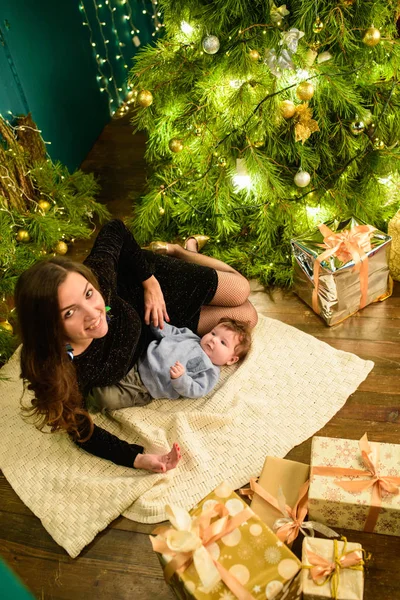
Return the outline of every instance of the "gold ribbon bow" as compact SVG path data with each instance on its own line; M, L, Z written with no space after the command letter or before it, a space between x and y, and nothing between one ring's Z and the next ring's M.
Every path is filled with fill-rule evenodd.
M316 585L322 586L330 580L331 584L331 590L334 600L337 600L341 569L363 570L364 563L362 550L358 550L346 552L347 539L343 537L344 544L342 554L339 553L337 540L333 540L334 544L334 561L329 561L323 557L307 549L307 558L310 565L303 565L303 568L310 569L310 576Z
M351 481L337 479L333 482L345 490L354 493L360 493L367 489L372 488L371 502L368 516L364 525L364 531L373 532L380 512L381 504L383 495L399 495L400 477L380 475L378 467L379 463L379 449L380 447L378 443L369 443L366 432L359 441L359 446L361 453L362 460L365 466L364 470L350 468L311 466L311 475L334 476L348 476L353 478L368 477L358 481L349 480Z
M248 519L255 516L251 508L246 508L234 516L230 516L225 505L218 503L198 517L191 517L187 511L177 506L167 506L166 511L172 527L162 526L157 528L152 532L158 536L150 538L154 551L172 558L164 567L164 577L168 584L175 572L182 573L192 562L199 576L202 586L199 590L208 594L221 579L238 600L254 600L254 598L231 573L212 557L208 550L208 546L230 533ZM216 521L211 522L214 517L219 517Z
M314 286L312 298L312 305L314 312L319 313L318 299L319 277L321 263L332 256L336 256L341 262L346 263L352 260L355 263L353 269L359 271L361 296L359 309L365 308L367 303L368 281L368 258L367 254L371 249L370 236L377 229L369 225L358 225L353 227L349 230L344 230L340 232L334 232L328 228L325 224L319 224L319 228L324 238L322 247L327 248L322 254L317 257L314 263Z
M244 495L252 495L255 493L262 498L277 510L282 513L283 517L275 521L273 528L278 538L285 543L290 544L297 538L300 531L303 535L314 537L314 530L318 531L328 537L334 537L339 535L336 532L324 525L313 521L303 522L308 512L308 503L307 494L309 486L309 481L305 482L300 488L298 498L293 508L286 503L286 499L281 489L279 491L278 498L274 497L257 483L255 478L250 478L250 487L239 491Z

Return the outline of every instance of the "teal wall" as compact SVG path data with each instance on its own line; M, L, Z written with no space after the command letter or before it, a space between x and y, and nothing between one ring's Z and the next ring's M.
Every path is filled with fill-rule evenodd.
M52 143L46 147L52 159L61 161L72 170L79 166L110 117L110 96L100 90L101 86L96 78L100 74L93 50L105 57L105 50L93 6L93 1L84 0L94 37L95 48L90 44L90 28L82 24L85 19L79 7L79 0L0 0L0 112L4 117L11 113L16 115L30 111L42 134L44 140ZM124 64L131 68L133 57L137 50L133 42L129 24L123 20L121 0L109 0L111 6L115 7L113 24L109 7L104 7L104 2L98 13L105 25L102 29L105 37L110 40L107 49L111 61L104 63L104 71L111 66L112 72L107 73L114 80L107 84L115 97L112 106L119 108L115 90L121 87L123 92L117 92L121 98L125 97L127 69ZM129 0L135 27L140 30L139 38L142 46L154 40L151 4L142 0ZM118 44L112 32L114 26L125 22L126 26L119 31L119 39L122 43L120 60L114 59L118 52ZM98 6L103 0L96 0ZM147 15L142 13L147 8Z

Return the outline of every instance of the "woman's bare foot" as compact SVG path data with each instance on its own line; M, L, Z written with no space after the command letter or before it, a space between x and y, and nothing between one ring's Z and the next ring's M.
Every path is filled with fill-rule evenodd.
M134 468L147 470L156 473L163 473L176 467L181 458L181 454L179 444L174 443L169 453L163 455L149 454L138 454L135 459L134 464Z
M186 240L185 245L185 249L192 252L198 252L198 244L195 238L194 237L190 237Z

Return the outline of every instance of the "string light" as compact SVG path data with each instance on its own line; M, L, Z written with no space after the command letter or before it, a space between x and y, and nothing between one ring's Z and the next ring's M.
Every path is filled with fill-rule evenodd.
M136 49L142 44L139 35L140 31L134 22L130 0L104 0L100 3L96 0L80 0L79 8L82 13L82 25L89 30L89 39L96 61L97 71L96 80L101 93L107 94L110 114L114 115L118 107L127 110L125 99L126 94L131 88L126 82L128 78L129 68L129 63L134 53L127 43L129 39ZM160 13L158 9L157 0L152 0L152 11L147 10L148 16L152 13L151 26L156 30L151 34L155 36L163 25L159 19Z
M108 87L108 81L102 66L104 64L105 60L101 58L100 54L94 51L95 60L96 60L98 74L96 78L99 85L100 92L106 92L108 96L109 106L111 106L112 95ZM90 43L93 48L97 47L93 39L93 31L90 25L90 22L83 1L79 6L80 9L84 14L87 26L88 26L89 32Z

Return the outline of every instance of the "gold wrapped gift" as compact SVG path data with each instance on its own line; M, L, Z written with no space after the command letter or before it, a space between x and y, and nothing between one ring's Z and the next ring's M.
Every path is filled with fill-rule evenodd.
M302 550L302 580L303 600L314 600L328 598L336 600L362 600L364 587L364 564L362 548L360 544L347 542L345 538L341 541L312 538L304 538Z
M351 217L340 222L335 220L320 225L318 229L291 240L294 257L294 290L299 296L304 301L331 326L336 324L373 302L384 300L392 294L392 281L389 274L388 257L390 249L390 236L355 218Z
M305 521L308 510L308 486L309 466L298 462L272 457L267 457L259 480L250 479L250 488L239 491L244 495L249 495L253 497L251 507L254 511L276 534L280 540L290 546L299 534L314 536L315 530L328 537L337 537L337 533L328 527L315 521Z
M299 596L299 581L293 581L301 567L301 563L295 556L259 518L243 500L229 488L228 484L222 483L218 488L201 501L190 513L178 507L167 507L167 512L171 525L158 527L154 532L157 537L150 537L154 549L157 553L164 570L165 579L171 586L178 598L202 600L265 600L280 599L284 594L285 600L292 600Z
M388 225L388 233L392 238L389 263L390 272L393 279L400 282L400 209L390 221Z

